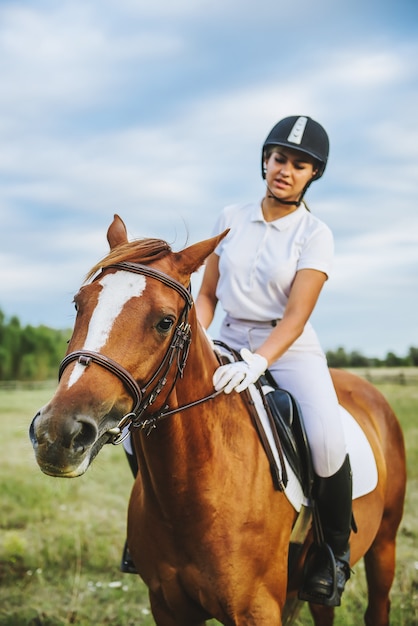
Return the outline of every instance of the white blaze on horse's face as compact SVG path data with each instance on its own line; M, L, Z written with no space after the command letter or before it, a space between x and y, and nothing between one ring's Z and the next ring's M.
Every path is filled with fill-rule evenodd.
M114 323L126 303L133 297L138 297L142 295L146 285L146 280L145 276L125 271L118 271L115 273L106 275L97 282L102 285L102 289L99 295L98 301L90 320L87 332L85 343L82 349L97 352L104 346L108 338ZM76 363L69 379L68 386L69 387L76 383L86 369L84 365Z

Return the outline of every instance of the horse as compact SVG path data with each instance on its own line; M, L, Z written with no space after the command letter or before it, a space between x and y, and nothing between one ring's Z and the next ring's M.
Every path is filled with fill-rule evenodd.
M106 443L119 443L130 430L139 468L129 501L127 529L128 545L137 570L149 590L150 607L157 626L204 626L212 618L227 626L266 626L287 624L286 607L296 595L298 581L288 580L289 539L298 514L283 492L273 486L269 463L250 415L245 394L214 392L212 376L219 363L211 342L197 320L190 289L190 279L226 233L173 252L165 241L153 238L128 241L125 223L116 214L107 232L110 253L92 269L74 300L77 313L72 336L60 367L58 388L50 401L35 415L30 426L30 436L39 468L47 475L72 478L83 474ZM389 593L394 578L396 537L402 514L405 491L405 451L400 424L384 397L370 383L342 370L331 371L340 403L353 415L366 435L376 459L378 478L376 489L354 501L354 515L359 531L351 536L351 567L364 556L368 586L368 604L364 619L367 626L389 625ZM310 605L315 626L332 626L335 609L326 606Z

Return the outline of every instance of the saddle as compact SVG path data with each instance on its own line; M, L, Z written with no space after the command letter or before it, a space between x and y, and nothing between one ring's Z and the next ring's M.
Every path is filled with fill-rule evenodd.
M287 391L279 387L269 370L265 371L256 385L262 395L265 407L269 415L271 426L275 429L284 454L290 466L301 485L305 496L310 499L314 476L311 454L300 407L296 399Z
M285 490L287 479L283 456L284 456L300 484L306 499L311 500L314 476L311 454L300 407L296 399L287 391L279 387L269 370L267 370L254 385L259 392L270 424L282 464L282 475L278 476L275 462L271 458L270 447L266 444L264 430L248 389L243 392L251 409L252 418L270 463L274 486L278 490ZM230 357L234 360L241 360L241 355L219 340L215 340L214 345L222 349L230 356L221 359L221 363L230 362Z

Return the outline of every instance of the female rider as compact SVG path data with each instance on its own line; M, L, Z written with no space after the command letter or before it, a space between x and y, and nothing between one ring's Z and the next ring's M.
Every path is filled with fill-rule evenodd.
M220 331L220 339L237 350L242 350L243 361L221 366L214 373L214 387L227 393L243 391L268 368L280 386L294 395L301 407L316 477L315 494L325 540L335 556L335 569L331 559L320 558L305 583L300 597L322 604L338 605L346 582L350 576L349 559L349 537L351 528L352 494L351 472L337 398L323 351L309 320L323 286L330 272L333 254L333 239L330 229L309 211L302 199L309 185L323 175L328 158L329 144L327 133L320 124L306 116L291 116L277 123L266 138L262 150L262 176L266 184L266 192L261 201L225 207L216 223L215 232L230 231L207 261L202 283L196 302L198 317L204 328L210 327L218 301L226 313ZM333 593L334 575L337 583L337 594Z

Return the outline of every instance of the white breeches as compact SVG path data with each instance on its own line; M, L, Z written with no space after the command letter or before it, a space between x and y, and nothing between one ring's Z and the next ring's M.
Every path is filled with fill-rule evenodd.
M346 455L346 445L338 401L322 348L312 327L308 323L303 334L282 357L277 360L269 369L279 386L288 391L295 397L301 408L307 436L310 446L315 473L322 477L328 477L334 474L341 466ZM236 350L246 347L253 351L261 345L272 331L272 324L237 320L226 315L220 330L220 340Z

